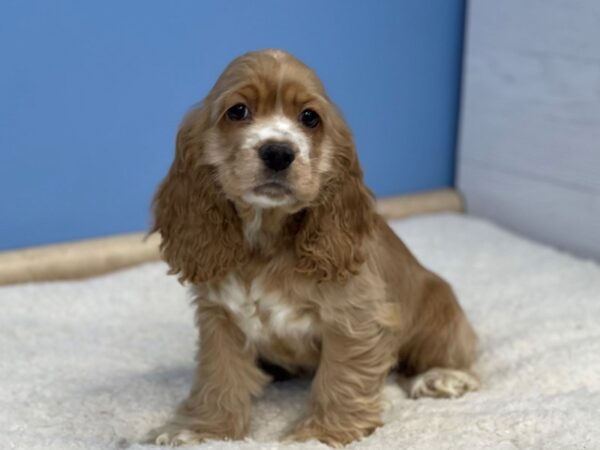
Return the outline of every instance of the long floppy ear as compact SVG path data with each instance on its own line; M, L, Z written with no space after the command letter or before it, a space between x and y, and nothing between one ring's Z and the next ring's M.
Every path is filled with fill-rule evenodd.
M353 147L351 143L333 160L334 175L323 187L317 204L306 211L304 219L296 239L296 252L300 260L297 268L299 272L314 276L323 281L341 281L358 272L360 266L365 260L362 245L363 238L371 232L374 225L374 214L373 197L362 181L362 173Z
M188 281L194 283L217 281L227 275L232 269L245 260L247 253L240 220L231 202L227 200L217 182L214 167L202 164L200 160L203 150L203 142L202 135L208 124L208 112L202 108L193 112L186 118L177 135L175 157L169 172L157 191L153 202L154 230L160 232L162 237L161 250L163 258L171 267L170 273L179 275L180 281Z

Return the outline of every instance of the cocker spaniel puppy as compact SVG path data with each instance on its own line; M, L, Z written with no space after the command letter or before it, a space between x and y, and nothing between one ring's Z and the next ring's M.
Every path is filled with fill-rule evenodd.
M286 439L297 441L316 439L337 447L371 434L380 424L382 385L393 367L407 375L409 396L455 397L478 387L477 379L468 371L475 357L476 337L448 284L420 264L374 209L373 197L365 186L350 131L313 71L290 54L276 49L245 54L229 64L201 105L189 114L177 134L175 159L154 200L155 229L162 235L162 255L179 279L193 286L200 335L197 373L189 397L182 403L172 421L152 433L153 442L173 445L195 443L208 439L243 439L248 431L251 401L271 379L259 361L293 372L313 372L310 413L296 424Z

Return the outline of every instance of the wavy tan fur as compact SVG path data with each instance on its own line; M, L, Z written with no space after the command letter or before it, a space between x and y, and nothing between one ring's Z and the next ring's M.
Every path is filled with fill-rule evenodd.
M252 401L270 378L259 363L260 359L291 373L313 373L310 413L297 423L285 439L297 441L316 439L337 447L367 436L381 424L381 390L385 378L394 367L410 377L406 386L411 396L453 397L477 388L478 382L469 370L476 353L476 337L448 283L422 267L374 209L373 198L365 185L350 131L313 71L292 56L278 49L248 53L231 62L201 105L187 116L178 134L174 161L154 200L155 228L162 236L162 255L182 281L193 285L200 336L197 376L189 396L169 423L150 434L153 442L175 445L200 442L206 439L241 439L247 434ZM276 174L266 170L259 155L260 146L272 140L291 146L297 156L286 170ZM309 107L322 119L314 129L301 124L298 116ZM242 120L230 119L226 110L241 102L248 107L249 115ZM264 189L274 179L277 187Z

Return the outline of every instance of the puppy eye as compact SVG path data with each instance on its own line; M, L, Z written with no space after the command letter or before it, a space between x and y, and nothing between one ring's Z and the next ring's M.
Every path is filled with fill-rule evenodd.
M299 118L303 125L309 128L315 128L320 122L320 117L314 110L310 109L306 109L301 113Z
M228 109L226 113L228 118L233 121L239 121L243 120L247 118L249 114L249 110L246 105L242 104L243 103L238 103Z

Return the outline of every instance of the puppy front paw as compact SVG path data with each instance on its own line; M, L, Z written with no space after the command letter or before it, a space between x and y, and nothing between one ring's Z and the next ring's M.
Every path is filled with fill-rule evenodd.
M305 442L311 440L317 440L325 444L335 448L340 448L344 446L371 434L382 423L374 423L365 427L365 423L350 424L346 427L337 426L337 427L325 424L324 422L313 417L309 417L302 422L294 431L286 436L285 441L290 442Z
M146 442L148 443L166 446L177 446L197 444L200 443L209 438L208 436L203 433L195 431L191 429L182 428L175 426L166 425L150 432Z
M239 438L233 430L228 432L217 426L212 428L204 424L203 425L195 424L191 421L187 423L176 419L164 425L149 432L147 437L144 443L168 446L179 446L199 444L207 440L230 440Z

